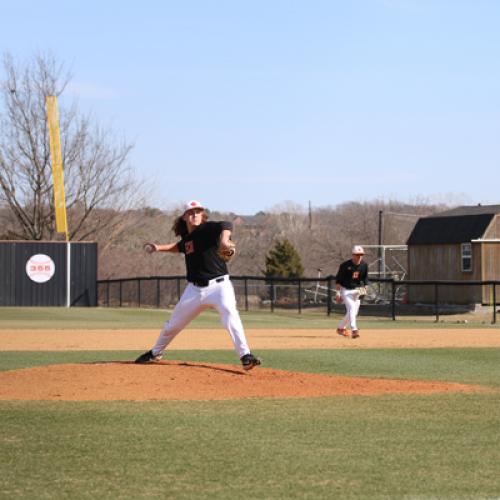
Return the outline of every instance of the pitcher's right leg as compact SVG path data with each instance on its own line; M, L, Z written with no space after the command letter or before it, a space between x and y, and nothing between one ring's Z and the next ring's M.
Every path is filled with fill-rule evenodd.
M200 290L192 284L188 284L175 308L169 321L165 322L156 343L153 348L140 356L134 362L140 364L161 359L164 350L172 341L179 332L193 319L203 310L203 306L201 305Z
M161 356L166 347L170 344L177 334L189 324L204 308L201 303L201 294L199 289L195 286L189 283L172 313L170 320L166 321L154 346L151 350L155 356Z

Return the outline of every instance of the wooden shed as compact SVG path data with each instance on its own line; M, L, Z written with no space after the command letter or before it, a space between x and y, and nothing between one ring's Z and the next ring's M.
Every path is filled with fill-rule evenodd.
M463 206L431 216L419 219L408 240L408 274L410 280L449 280L472 281L500 280L500 205L478 205L476 206ZM490 304L492 300L491 293L491 286L474 286L440 286L439 296L441 301L458 304ZM434 287L424 285L409 287L408 296L409 302L431 302L434 298Z

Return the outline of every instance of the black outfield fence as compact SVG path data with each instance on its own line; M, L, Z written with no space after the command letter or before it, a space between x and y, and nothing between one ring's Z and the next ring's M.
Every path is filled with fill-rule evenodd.
M54 307L67 305L72 306L93 307L97 306L97 242L71 242L71 243L52 241L0 241L0 306Z
M496 323L498 302L500 298L496 291L500 281L436 281L396 280L389 278L372 278L366 297L363 301L359 314L390 318L395 321L398 316L433 316L437 322L444 316L464 314L476 311L480 309L491 310L491 323ZM308 310L323 310L327 315L344 312L344 306L335 303L335 275L319 278L288 278L253 276L231 276L239 309L247 311L254 310L293 310L299 313ZM174 306L179 299L187 283L184 276L152 276L105 280L98 280L98 305L106 307L134 307L165 308ZM451 287L477 287L488 290L488 304L455 303L445 300ZM418 296L415 292L423 289L427 291L432 290L431 299L424 302L409 298Z

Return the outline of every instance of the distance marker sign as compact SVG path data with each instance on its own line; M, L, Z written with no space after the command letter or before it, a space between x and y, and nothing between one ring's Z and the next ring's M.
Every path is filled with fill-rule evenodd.
M27 262L26 267L26 272L29 278L33 281L37 283L45 283L51 279L55 272L55 265L53 260L48 256L44 254L36 254L31 257Z

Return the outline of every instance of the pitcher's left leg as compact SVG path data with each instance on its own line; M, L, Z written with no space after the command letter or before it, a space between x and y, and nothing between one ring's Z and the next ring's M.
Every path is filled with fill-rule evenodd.
M236 300L234 290L232 283L228 280L219 284L210 290L210 294L207 298L210 302L212 306L216 308L220 314L221 322L225 329L229 332L236 352L241 359L245 354L250 354L250 350L246 338L243 325L236 305Z
M354 303L353 310L353 320L356 327L352 329L351 334L352 339L359 338L359 331L357 325L357 316L359 312L361 302L358 294L354 295L353 296Z

